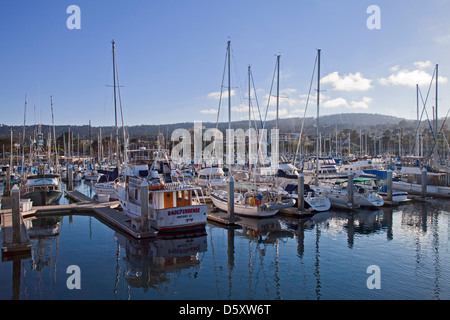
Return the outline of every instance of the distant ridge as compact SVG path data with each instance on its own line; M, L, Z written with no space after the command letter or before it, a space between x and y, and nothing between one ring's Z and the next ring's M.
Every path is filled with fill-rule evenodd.
M366 113L343 113L337 114L320 116L319 121L320 131L325 134L346 129L367 130L382 130L404 128L415 128L416 124L415 120L409 120L397 117L387 115ZM140 125L128 126L127 129L131 138L155 140L158 134L162 134L167 137L176 129L182 128L188 130L193 128L194 122L183 122L179 123L152 125ZM292 118L279 119L279 125L280 133L299 133L304 118L296 117ZM74 137L80 136L80 140L89 138L89 124L85 125L70 125L70 130ZM306 117L304 127L305 133L311 133L315 132L316 117ZM235 129L239 128L248 129L248 120L232 121L232 128ZM10 137L10 126L3 124L0 127L0 138ZM106 126L102 128L102 137L114 136L114 126ZM58 137L69 130L69 125L56 125L55 130ZM92 126L91 131L92 140L96 140L99 133L99 126ZM23 132L22 126L12 126L15 138ZM228 126L228 122L222 122L218 124L218 129L225 133ZM201 122L205 128L216 128L216 122ZM26 136L32 136L35 126L26 126ZM275 127L275 120L266 121L266 128L270 130ZM53 128L49 125L42 125L42 131L46 137L48 132ZM262 127L260 121L256 121L258 128ZM422 120L422 126L427 125L426 120ZM443 118L439 121L442 125ZM252 120L252 126L256 123Z

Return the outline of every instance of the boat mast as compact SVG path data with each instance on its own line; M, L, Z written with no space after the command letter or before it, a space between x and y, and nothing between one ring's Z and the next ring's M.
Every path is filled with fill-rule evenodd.
M58 166L58 155L56 141L55 126L54 119L53 104L52 95L51 97L51 106L52 118L53 132L53 136L55 152L55 169L57 173L59 173Z
M419 117L419 91L418 84L416 84L416 99L417 117L417 125L416 138L415 151L415 155L418 156L419 156L419 126L420 122Z
M249 107L249 129L251 129L251 67L249 64L248 69L248 89Z
M117 169L119 169L119 154L118 135L118 131L117 110L117 102L116 87L115 58L115 43L113 39L112 43L113 63L113 78L114 94L114 98L115 118L115 130L116 150L116 161Z
M433 163L436 165L437 164L438 156L438 149L437 151L438 145L438 64L436 64L436 72L435 91L435 138L435 144L434 155L434 159Z
M24 165L25 159L25 132L26 118L27 100L27 96L25 93L25 98L24 117L23 131L22 146L22 159L21 172L21 176L24 180L25 177L24 172L25 163Z
M231 73L230 68L230 55L231 48L230 50L231 45L231 41L228 41L227 47L228 63L228 129L232 130L231 129L231 81L230 77Z
M276 129L280 128L279 127L278 125L279 117L279 85L280 61L280 55L277 55L277 99L276 106L277 104L276 113Z
M320 55L321 49L317 49L317 55L318 61L317 59L318 64L317 85L317 106L316 133L316 175L318 175L319 171L319 112L320 92Z

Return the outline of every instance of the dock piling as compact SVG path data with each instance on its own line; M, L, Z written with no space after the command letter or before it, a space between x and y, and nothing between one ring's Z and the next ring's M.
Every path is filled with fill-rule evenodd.
M388 170L387 173L387 201L388 199L389 203L392 203L393 197L392 189L393 185L392 180L393 175L393 171L392 170Z
M13 242L14 244L18 244L21 243L21 231L20 210L20 191L18 187L14 186L11 190L11 196L12 220Z
M145 179L144 178L140 186L140 190L141 210L141 231L144 232L149 231L149 195L148 191L149 186L147 180Z
M68 185L68 190L71 191L73 190L73 170L72 165L69 164L67 168Z
M298 189L297 187L298 192L298 196L297 203L298 211L301 212L304 210L304 175L302 174L301 173L298 177Z
M229 175L228 188L228 209L227 207L228 219L231 221L235 220L234 219L234 180L231 174Z
M426 198L427 192L427 170L424 166L422 169L421 184L421 196L424 200Z
M350 171L348 174L347 192L348 194L348 207L349 207L353 208L354 206L353 181L353 171Z

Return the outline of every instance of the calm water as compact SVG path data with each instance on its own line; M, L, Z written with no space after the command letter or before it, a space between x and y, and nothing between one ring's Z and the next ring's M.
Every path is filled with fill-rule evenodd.
M41 219L30 222L33 249L31 257L16 261L1 261L0 266L0 299L34 300L39 299L135 299L167 300L174 299L204 300L229 299L259 300L376 299L450 299L449 243L450 235L450 201L433 200L427 203L411 203L392 209L358 211L352 215L342 211L331 211L303 220L281 217L259 220L245 218L240 228L227 228L218 225L208 224L203 234L181 236L177 238L148 241L137 241L112 230L94 217L78 215ZM66 271L71 264L79 267L81 288L69 290L66 283L71 274ZM371 275L366 269L373 264L379 267L380 289L368 289L366 282ZM77 189L91 196L95 193L89 184L80 184Z

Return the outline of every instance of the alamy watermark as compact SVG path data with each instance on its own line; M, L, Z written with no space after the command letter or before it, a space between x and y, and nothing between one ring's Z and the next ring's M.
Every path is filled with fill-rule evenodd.
M180 142L173 146L171 154L174 163L179 164L206 164L207 166L218 165L220 166L224 164L224 140L226 149L225 163L228 165L238 164L239 165L269 165L273 168L278 168L279 162L279 129L270 129L270 139L268 144L268 134L267 129L260 129L258 134L254 128L250 128L245 131L242 129L227 129L225 139L223 133L216 128L207 129L203 133L202 122L194 122L193 139L190 131L186 129L177 129L172 132L171 141ZM203 142L210 143L203 148Z
M67 278L66 282L66 285L69 290L77 289L81 289L81 271L79 266L75 265L70 265L69 267L68 265L66 272L68 274L72 274Z
M81 29L81 11L79 6L75 5L70 5L69 7L68 5L66 12L68 14L72 14L67 18L66 22L66 25L69 30L77 29Z
M366 284L367 288L371 290L376 289L381 289L381 271L379 266L375 265L371 265L367 267L366 272L367 274L371 274L366 281Z
M371 5L367 8L366 13L371 14L368 18L366 22L366 24L367 28L371 30L376 29L381 29L381 11L379 6L375 5Z

